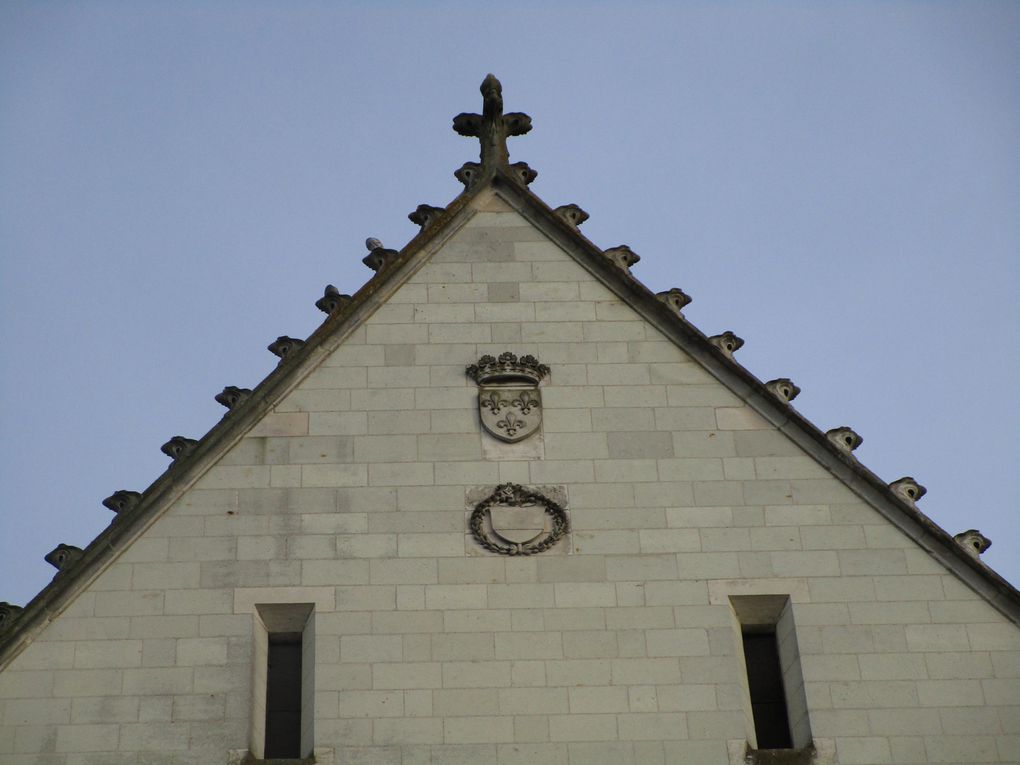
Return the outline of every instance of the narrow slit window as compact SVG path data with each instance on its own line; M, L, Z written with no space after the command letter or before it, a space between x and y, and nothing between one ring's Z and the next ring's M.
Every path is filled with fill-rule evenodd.
M750 750L793 750L804 753L813 746L803 675L801 669L791 601L787 595L730 596L736 630L743 661L742 681L744 692L744 707Z
M301 633L271 633L268 637L268 659L266 689L265 758L301 758L302 652Z
M313 604L257 604L254 634L254 693L250 751L256 762L273 759L296 760L311 756L314 742L314 633Z
M792 740L789 725L789 719L783 683L782 673L775 631L744 631L742 636L751 705L758 749L783 749L792 748Z

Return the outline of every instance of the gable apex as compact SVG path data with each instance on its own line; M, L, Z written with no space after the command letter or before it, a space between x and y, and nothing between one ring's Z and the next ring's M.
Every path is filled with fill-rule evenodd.
M319 306L328 316L306 340L281 336L269 348L281 358L278 367L253 389L225 389L221 395L228 414L199 440L176 435L162 447L174 459L167 471L141 493L121 490L105 501L117 508L117 519L80 554L67 570L36 597L0 639L0 664L9 660L30 635L55 615L182 495L241 438L272 412L275 406L362 325L463 227L478 215L514 212L537 229L586 271L693 358L730 391L814 457L827 470L1012 619L1020 624L1020 594L913 505L924 490L904 494L898 481L891 486L867 469L835 438L810 423L790 405L797 386L763 383L733 358L743 341L730 332L708 337L680 312L690 299L679 287L657 295L640 282L630 270L640 257L624 244L604 250L586 238L578 228L588 216L574 203L552 209L527 187L535 173L524 163L510 164L506 139L529 132L532 120L522 113L503 113L501 84L490 74L482 84L483 114L462 114L454 119L454 129L462 135L480 139L480 162L459 171L466 189L445 208L421 205L409 215L422 229L402 250L371 246L365 263L376 273L351 297L327 288Z

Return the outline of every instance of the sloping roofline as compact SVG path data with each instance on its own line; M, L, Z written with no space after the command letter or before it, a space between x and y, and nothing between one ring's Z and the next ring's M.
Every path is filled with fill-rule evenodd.
M1020 625L1020 592L996 572L965 551L953 537L852 456L837 447L829 438L785 401L771 392L762 381L711 342L707 336L664 302L526 187L534 176L524 163L508 165L504 132L487 138L503 145L487 150L483 139L482 164L468 163L458 174L467 188L444 209L430 208L421 230L399 253L391 251L373 277L361 287L348 304L330 314L305 342L285 355L278 366L201 438L190 452L176 461L144 491L137 506L121 514L87 546L74 565L62 571L29 603L0 638L0 670L7 666L39 633L210 469L213 465L382 305L478 212L487 195L495 194L558 245L585 269L702 366L746 404L789 437L845 485L1016 624ZM459 115L482 119L503 118L500 99L498 114L480 115Z

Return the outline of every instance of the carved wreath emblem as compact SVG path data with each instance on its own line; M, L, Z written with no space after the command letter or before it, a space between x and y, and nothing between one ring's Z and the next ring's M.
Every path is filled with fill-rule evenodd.
M500 440L512 443L519 441L537 432L541 423L542 401L538 386L543 377L548 374L549 368L533 356L527 355L520 358L508 351L496 358L490 355L482 356L477 363L468 366L466 371L479 385L478 403L481 423L486 431Z
M513 483L498 485L491 495L476 505L470 517L469 526L476 541L484 548L492 552L505 555L531 555L543 552L553 547L569 530L569 519L566 512L559 504L539 493Z

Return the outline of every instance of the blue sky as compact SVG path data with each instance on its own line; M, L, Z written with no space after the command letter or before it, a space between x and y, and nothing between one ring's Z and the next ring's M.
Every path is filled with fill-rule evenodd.
M540 172L531 189L553 206L575 201L592 215L583 232L603 248L626 242L643 257L634 273L654 290L679 286L695 298L685 314L710 335L730 328L747 341L737 358L762 380L788 375L804 389L795 406L823 429L848 424L866 439L856 455L887 481L912 474L930 490L919 506L950 533L976 526L994 541L984 560L1014 582L1020 581L1020 471L1016 469L1020 421L1020 4L1007 2L749 3L470 3L8 2L0 6L0 318L7 347L0 365L0 599L24 604L53 573L42 557L59 542L85 546L112 518L100 501L118 488L144 489L169 463L158 447L176 433L199 438L222 416L213 396L226 384L253 387L277 362L264 347L278 335L306 336L322 318L313 305L327 282L352 293L372 274L360 263L367 235L400 248L417 230L404 216L422 202L444 206L461 191L451 172L477 154L477 145L449 129L453 114L480 109L478 85L489 70L501 77L507 109L531 114L533 133L511 141L511 154Z

